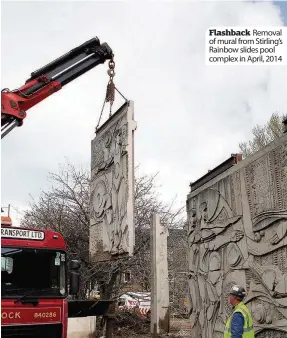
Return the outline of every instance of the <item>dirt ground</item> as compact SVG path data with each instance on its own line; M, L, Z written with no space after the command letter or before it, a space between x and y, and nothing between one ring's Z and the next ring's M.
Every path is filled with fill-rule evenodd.
M188 338L190 335L190 328L189 319L175 318L170 320L170 332L168 336L166 336L170 338L175 337L184 337ZM123 330L120 335L115 336L115 338L150 338L153 336L150 334L137 334L133 333L128 330Z
M171 319L170 324L170 329L173 333L175 331L185 330L190 328L189 320L187 319L177 318L173 318L175 319Z

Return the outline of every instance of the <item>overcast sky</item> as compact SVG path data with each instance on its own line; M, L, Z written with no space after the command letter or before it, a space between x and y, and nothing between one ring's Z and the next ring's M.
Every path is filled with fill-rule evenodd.
M248 139L255 124L265 122L275 110L286 114L286 87L287 67L269 67L231 66L207 67L204 62L205 31L211 26L246 26L250 25L269 26L282 26L287 17L287 3L257 2L137 2L14 2L2 2L2 87L14 89L22 85L32 72L94 36L108 43L114 49L116 65L116 85L128 99L135 100L135 116L138 126L135 137L135 161L141 164L141 171L145 173L160 172L158 183L162 184L162 193L165 200L170 200L177 194L179 203L185 203L190 181L194 181L238 150L238 143ZM47 176L49 171L57 171L59 164L65 162L65 156L72 164L90 166L90 144L103 101L107 82L107 65L101 65L68 85L62 90L29 111L23 127L16 129L2 141L2 206L9 203L22 210L29 204L29 194L37 197L41 190L48 187Z

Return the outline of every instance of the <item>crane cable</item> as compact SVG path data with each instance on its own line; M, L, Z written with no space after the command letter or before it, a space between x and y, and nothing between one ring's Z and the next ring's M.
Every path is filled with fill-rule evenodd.
M109 68L107 72L109 79L106 90L106 93L102 108L98 122L97 127L96 125L95 133L98 130L102 116L105 106L105 104L109 102L110 103L109 118L112 116L112 109L115 98L115 91L117 91L122 97L125 101L126 102L128 101L124 96L116 87L114 83L115 69L115 62L113 58L113 56L109 62Z

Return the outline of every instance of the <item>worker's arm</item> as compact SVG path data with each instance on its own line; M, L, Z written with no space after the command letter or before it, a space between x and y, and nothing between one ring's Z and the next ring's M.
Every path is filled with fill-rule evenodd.
M233 315L231 323L231 338L242 338L243 334L244 320L244 318L242 314L238 312L235 312Z

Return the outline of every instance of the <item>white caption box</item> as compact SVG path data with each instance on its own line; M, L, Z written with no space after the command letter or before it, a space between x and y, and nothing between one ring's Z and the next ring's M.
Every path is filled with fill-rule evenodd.
M265 65L269 66L276 65L287 65L287 27L211 27L206 32L206 51L205 56L207 65Z

